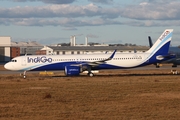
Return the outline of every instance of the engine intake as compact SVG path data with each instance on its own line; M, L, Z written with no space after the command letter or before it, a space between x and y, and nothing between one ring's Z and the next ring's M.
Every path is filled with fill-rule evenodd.
M80 70L80 66L65 66L65 75L68 76L78 76L79 75L81 71Z

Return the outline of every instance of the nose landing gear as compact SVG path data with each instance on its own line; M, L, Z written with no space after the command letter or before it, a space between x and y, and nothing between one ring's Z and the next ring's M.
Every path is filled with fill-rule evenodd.
M26 79L26 71L24 71L23 74L23 78ZM22 76L22 74L19 75Z

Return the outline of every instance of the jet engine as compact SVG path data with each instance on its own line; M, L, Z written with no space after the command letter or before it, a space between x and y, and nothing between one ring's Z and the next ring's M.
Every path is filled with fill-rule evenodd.
M80 74L81 70L80 66L65 66L65 70L64 71L66 76L78 76Z

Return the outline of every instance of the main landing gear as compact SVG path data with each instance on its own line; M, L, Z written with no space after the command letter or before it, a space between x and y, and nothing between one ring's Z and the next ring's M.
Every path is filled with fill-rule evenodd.
M93 77L95 75L91 72L88 72L88 76Z
M177 67L177 65L175 64L173 64L172 67Z
M88 66L87 68L88 74L87 75L91 77L95 76L94 75L91 70L91 66Z
M160 64L158 63L154 64L156 65L156 68L160 68Z

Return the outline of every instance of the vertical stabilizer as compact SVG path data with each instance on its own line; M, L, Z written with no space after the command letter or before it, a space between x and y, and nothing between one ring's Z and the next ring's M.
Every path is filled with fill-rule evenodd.
M154 53L164 55L168 54L170 43L171 42L173 29L166 29L162 34L157 40L154 44L146 53L149 53L156 54Z

